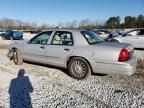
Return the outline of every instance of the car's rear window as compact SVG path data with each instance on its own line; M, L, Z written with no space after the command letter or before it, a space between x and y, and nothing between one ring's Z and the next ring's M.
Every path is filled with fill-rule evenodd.
M81 31L82 34L88 42L90 44L94 44L105 41L97 34L95 34L97 33L91 30L87 30L85 31Z

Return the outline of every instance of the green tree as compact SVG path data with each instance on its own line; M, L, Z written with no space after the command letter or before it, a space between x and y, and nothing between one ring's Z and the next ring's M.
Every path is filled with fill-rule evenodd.
M135 28L137 24L137 18L135 17L130 16L126 16L124 20L124 27L127 28Z
M140 28L144 28L144 16L143 15L139 15L137 18L137 27Z
M119 28L120 22L120 17L118 16L116 17L111 17L107 20L105 25L108 29L112 29Z

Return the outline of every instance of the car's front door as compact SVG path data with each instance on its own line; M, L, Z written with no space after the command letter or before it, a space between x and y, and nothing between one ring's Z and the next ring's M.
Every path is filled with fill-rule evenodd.
M73 41L73 37L71 32L63 31L56 31L53 36L51 40L50 45L46 45L46 55L48 64L50 64L58 66L63 66L61 67L65 66L65 61L68 56L73 52L73 46L74 42Z
M23 50L24 54L24 59L28 60L42 63L46 63L45 54L46 56L46 51L45 47L50 36L52 32L53 31L47 31L49 32L44 32L37 35L28 42L24 47L24 52Z

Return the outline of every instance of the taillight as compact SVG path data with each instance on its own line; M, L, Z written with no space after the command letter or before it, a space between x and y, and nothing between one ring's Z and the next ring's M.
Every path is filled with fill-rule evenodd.
M122 49L119 55L119 57L118 61L120 62L124 62L129 60L130 58L130 54L127 49Z

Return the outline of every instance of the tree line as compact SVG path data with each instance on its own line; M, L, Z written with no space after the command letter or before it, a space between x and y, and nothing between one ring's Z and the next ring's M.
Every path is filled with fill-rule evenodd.
M121 24L121 20L119 16L114 17L110 17L106 22L104 26L105 26L105 28L113 29L120 28L144 28L144 16L142 15L140 15L136 17L134 16L127 16L124 18L124 22L122 23Z
M142 15L140 15L136 17L134 16L127 16L125 17L123 22L121 22L121 18L118 16L111 17L107 20L104 22L106 23L94 25L80 26L80 28L95 29L120 29L135 28L144 28L144 16Z
M47 24L43 24L39 26L36 22L31 23L29 22L24 22L20 20L16 20L8 18L3 18L1 19L0 20L0 30L12 29L15 30L42 30L50 28L49 27L49 25Z
M138 15L140 16L127 16L125 17L123 22L122 22L120 17L118 16L109 17L108 20L104 21L96 20L84 19L79 21L75 20L68 22L61 23L63 22L61 22L56 25L51 25L44 23L46 24L38 25L35 21L34 23L24 22L20 20L16 20L8 18L6 18L0 19L0 29L7 29L24 30L45 30L51 28L74 28L91 29L118 29L135 28L144 28L144 16L142 15Z

